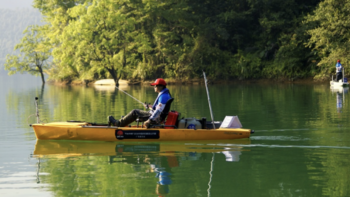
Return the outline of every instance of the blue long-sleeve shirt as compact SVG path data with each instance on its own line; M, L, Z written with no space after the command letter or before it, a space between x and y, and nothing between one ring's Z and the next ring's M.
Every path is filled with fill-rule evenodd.
M337 62L336 67L336 71L337 73L341 73L342 71L342 66L340 62Z
M164 88L158 95L158 96L155 101L152 107L152 114L150 118L152 120L154 120L158 118L163 110L167 101L171 98L169 91L167 88Z

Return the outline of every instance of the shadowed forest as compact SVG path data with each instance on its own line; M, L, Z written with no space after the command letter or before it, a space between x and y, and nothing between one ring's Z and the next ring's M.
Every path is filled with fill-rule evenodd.
M308 1L294 0L236 0L228 1L224 0L188 1L171 0L164 2L149 0L60 0L48 1L34 0L33 7L40 11L43 17L43 25L29 25L15 49L22 53L7 56L5 68L11 74L24 71L33 74L47 73L51 80L65 81L80 80L84 81L111 78L118 82L119 78L141 80L153 79L157 77L186 80L200 77L203 69L211 80L276 79L294 80L302 78L312 77L317 80L329 79L330 75L334 73L336 60L341 59L345 69L349 60L347 56L349 50L346 46L350 36L347 30L350 4L349 0L338 1L334 0L312 0Z

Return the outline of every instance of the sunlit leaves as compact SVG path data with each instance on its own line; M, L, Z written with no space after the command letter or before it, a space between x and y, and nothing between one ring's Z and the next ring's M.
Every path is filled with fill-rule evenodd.
M210 71L208 77L217 79L242 78L255 78L264 77L273 78L281 76L290 78L307 76L314 67L315 54L303 45L308 38L304 33L313 26L301 23L304 17L320 0L313 0L306 2L299 0L236 0L228 1L224 0L208 1L194 0L190 1L170 0L161 2L154 0L76 0L50 1L34 0L34 6L40 9L45 16L45 20L48 24L45 36L49 39L52 46L55 74L52 78L61 79L62 75L67 79L92 80L102 78L114 78L116 81L121 78L131 78L146 79L159 77L182 78L187 79L200 76L203 69Z
M350 12L350 1L344 0L339 1L337 0L326 0L321 2L313 14L310 14L307 18L306 22L315 27L307 32L311 35L311 37L307 45L317 51L321 58L321 60L318 64L324 72L320 73L320 78L326 74L333 73L335 72L335 64L337 59L341 59L345 66L350 63L348 55L350 51L349 45L350 33L348 30L350 26L349 18Z

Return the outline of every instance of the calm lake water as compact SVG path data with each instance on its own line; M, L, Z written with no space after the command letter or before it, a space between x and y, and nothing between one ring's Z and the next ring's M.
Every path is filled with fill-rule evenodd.
M0 74L0 196L175 196L341 196L350 196L350 125L349 120L350 106L348 90L331 91L329 85L257 84L210 85L209 88L215 120L223 120L226 115L238 115L243 127L256 130L250 139L225 141L205 141L142 143L59 141L37 141L33 131L29 124L36 122L35 113L34 97L39 97L40 118L44 122L75 120L82 120L91 122L106 123L108 114L120 117L136 107L142 109L141 105L123 93L112 89L97 89L93 87L62 87L50 85L42 86L39 78L23 75L8 76ZM206 117L210 121L210 114L204 85L171 85L167 86L175 100L171 108L180 112L182 117ZM122 89L142 101L153 102L156 96L151 86L121 86Z

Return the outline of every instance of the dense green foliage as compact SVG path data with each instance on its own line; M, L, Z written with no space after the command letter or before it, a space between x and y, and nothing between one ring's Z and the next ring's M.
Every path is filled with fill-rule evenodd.
M222 0L213 1L183 0L171 0L163 2L152 0L60 0L49 1L35 0L33 5L43 14L46 24L42 27L44 37L50 41L54 63L48 71L51 79L68 80L89 80L113 77L117 82L119 78L152 79L156 77L187 79L200 76L202 69L206 71L211 79L285 78L290 79L308 77L324 77L333 72L334 62L339 58L345 59L347 51L346 44L348 33L346 32L349 1L321 0L304 1L300 0L234 0L230 1Z
M0 26L0 73L4 71L3 66L6 61L6 54L17 54L13 50L16 44L20 42L20 41L23 36L22 32L30 25L40 25L41 15L38 10L32 9L20 9L14 10L4 9L0 9L0 17L1 21Z
M330 73L335 73L335 60L340 59L343 65L348 68L347 66L350 62L349 54L350 50L349 46L350 33L348 29L350 25L349 19L350 11L350 0L325 0L321 2L313 14L307 17L307 21L310 25L312 24L313 28L307 32L311 35L308 43L310 47L314 48L315 53L317 53L321 60L318 64L320 67L322 72L317 76L321 78L326 77Z
M307 2L295 0L280 1L274 0L260 1L256 0L212 1L186 1L170 0L162 3L152 0L143 1L113 0L70 0L45 2L40 0L34 0L34 7L38 8L45 17L47 31L44 35L51 40L54 63L52 67L48 72L52 79L81 80L113 77L116 81L120 78L131 78L146 79L160 76L170 78L186 79L198 76L204 69L210 78L219 79L242 78L276 78L280 76L290 78L312 76L318 71L310 49L305 47L308 37L305 33L308 28L302 22L306 14L313 10L319 1L317 0Z

